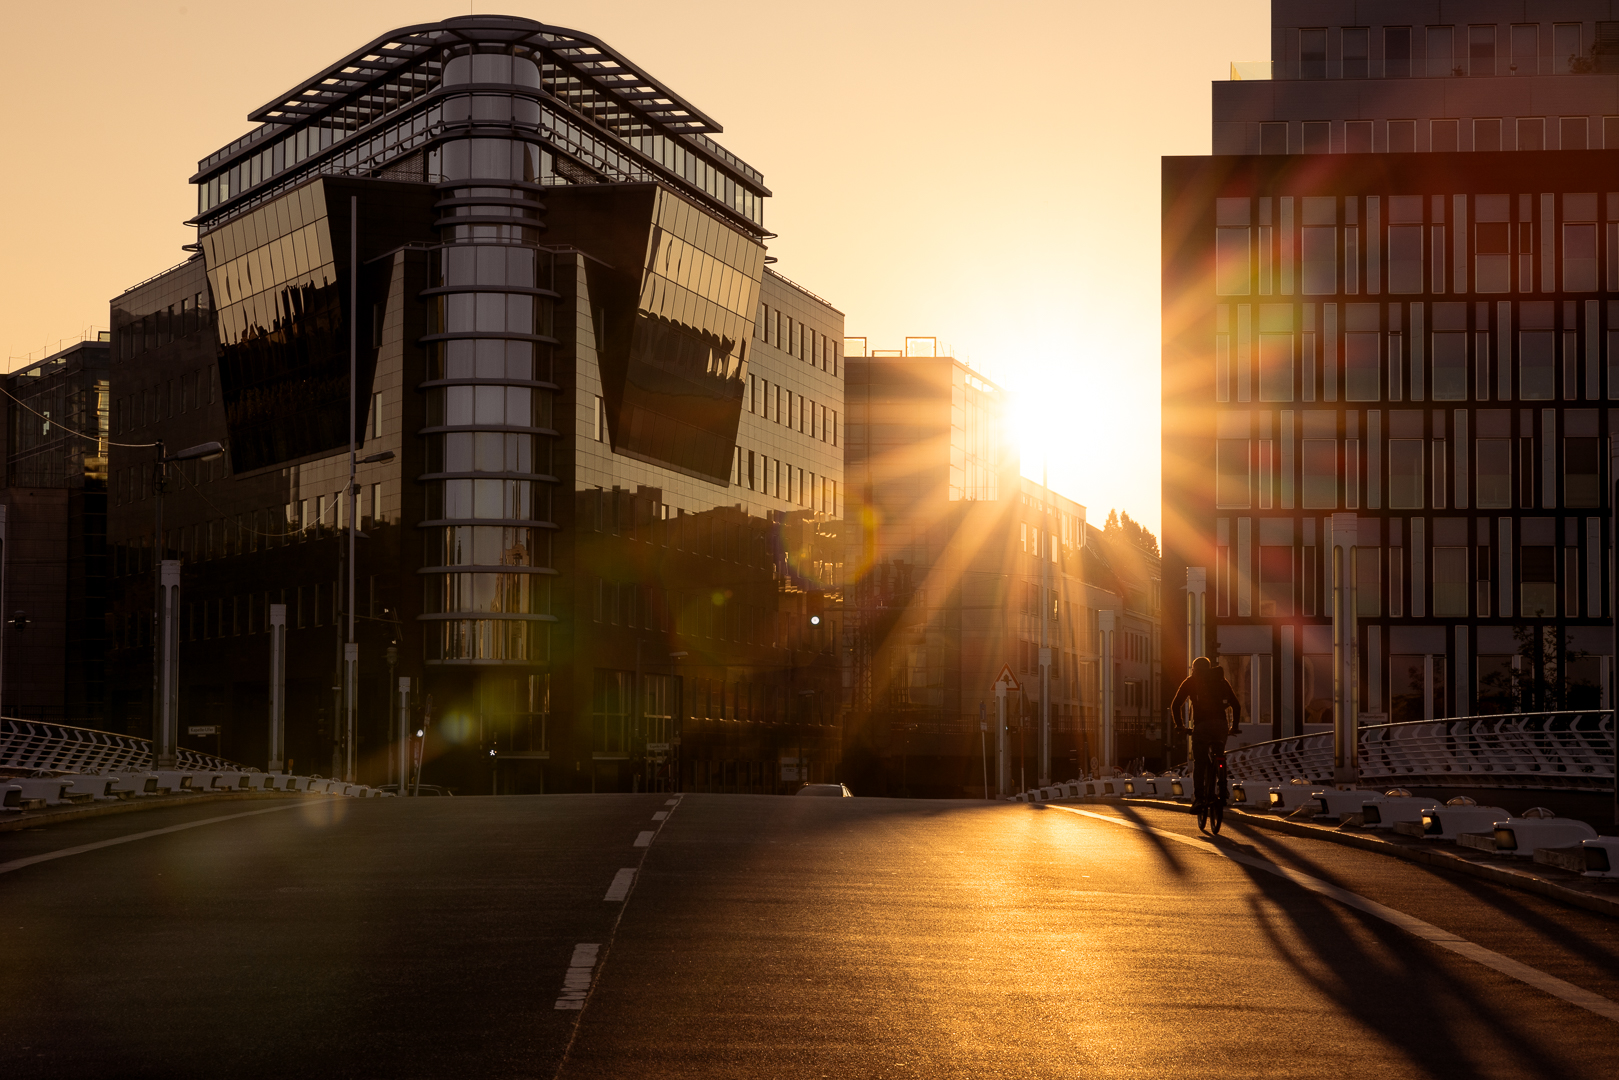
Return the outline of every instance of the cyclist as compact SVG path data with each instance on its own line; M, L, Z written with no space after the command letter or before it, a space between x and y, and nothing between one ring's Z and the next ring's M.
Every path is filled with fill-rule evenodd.
M1192 754L1194 774L1194 805L1204 807L1212 800L1217 756L1223 755L1227 736L1240 732L1241 708L1235 693L1220 668L1207 657L1198 657L1193 663L1191 672L1178 689L1171 704L1171 715L1180 723L1183 704L1190 702L1192 707ZM1228 727L1227 707L1232 711Z

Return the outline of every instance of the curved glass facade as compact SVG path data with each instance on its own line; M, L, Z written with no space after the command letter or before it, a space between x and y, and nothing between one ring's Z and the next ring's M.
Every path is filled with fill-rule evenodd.
M548 659L547 625L551 616L550 544L535 544L534 537L552 526L554 416L552 256L536 247L544 232L540 182L551 175L551 152L536 143L510 138L451 138L431 150L429 171L439 177L435 227L441 246L434 255L429 325L430 357L421 387L426 403L425 535L429 564L422 573L428 660L443 662L539 662ZM529 58L479 53L454 57L445 65L445 84L472 82L487 90L504 83L509 90L448 99L444 111L447 124L475 126L539 113L537 102L517 96L518 86L538 86L538 66ZM486 572L457 572L450 566L487 566Z

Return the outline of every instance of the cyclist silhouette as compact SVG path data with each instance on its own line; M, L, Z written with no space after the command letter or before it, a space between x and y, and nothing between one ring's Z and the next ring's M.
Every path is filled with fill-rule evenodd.
M1223 756L1227 737L1240 731L1241 707L1236 695L1220 668L1207 657L1198 657L1193 663L1191 673L1178 688L1170 706L1171 714L1180 726L1183 706L1189 702L1192 707L1194 806L1203 807L1212 796L1217 757ZM1231 720L1227 721L1226 710L1231 709Z

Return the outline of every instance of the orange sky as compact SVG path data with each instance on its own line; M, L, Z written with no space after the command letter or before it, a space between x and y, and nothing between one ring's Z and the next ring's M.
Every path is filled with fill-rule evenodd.
M1043 435L1053 487L1085 504L1098 526L1114 505L1158 529L1158 156L1209 152L1209 81L1225 77L1229 60L1268 56L1267 5L1260 0L1203 3L1172 0L1148 6L1091 3L913 4L827 0L810 6L727 2L476 3L477 7L573 27L601 37L724 125L719 141L762 170L775 195L765 207L778 269L848 313L848 333L897 348L906 334L933 335L1019 393L1025 473L1037 477ZM12 8L9 90L0 99L6 153L0 191L9 219L0 276L0 341L13 367L106 322L109 298L181 260L196 196L186 181L198 159L246 131L245 113L391 28L466 13L469 7L399 0L283 0L271 6L221 2L65 2Z

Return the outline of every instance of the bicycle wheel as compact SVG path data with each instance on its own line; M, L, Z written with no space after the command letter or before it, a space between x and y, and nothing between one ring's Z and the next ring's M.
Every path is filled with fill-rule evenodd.
M1209 814L1212 834L1218 835L1220 831L1223 820L1224 803L1223 800L1215 799L1212 804Z
M1195 805L1195 809L1197 820L1199 831L1205 831L1209 817L1209 810L1208 803L1203 800L1198 800Z

